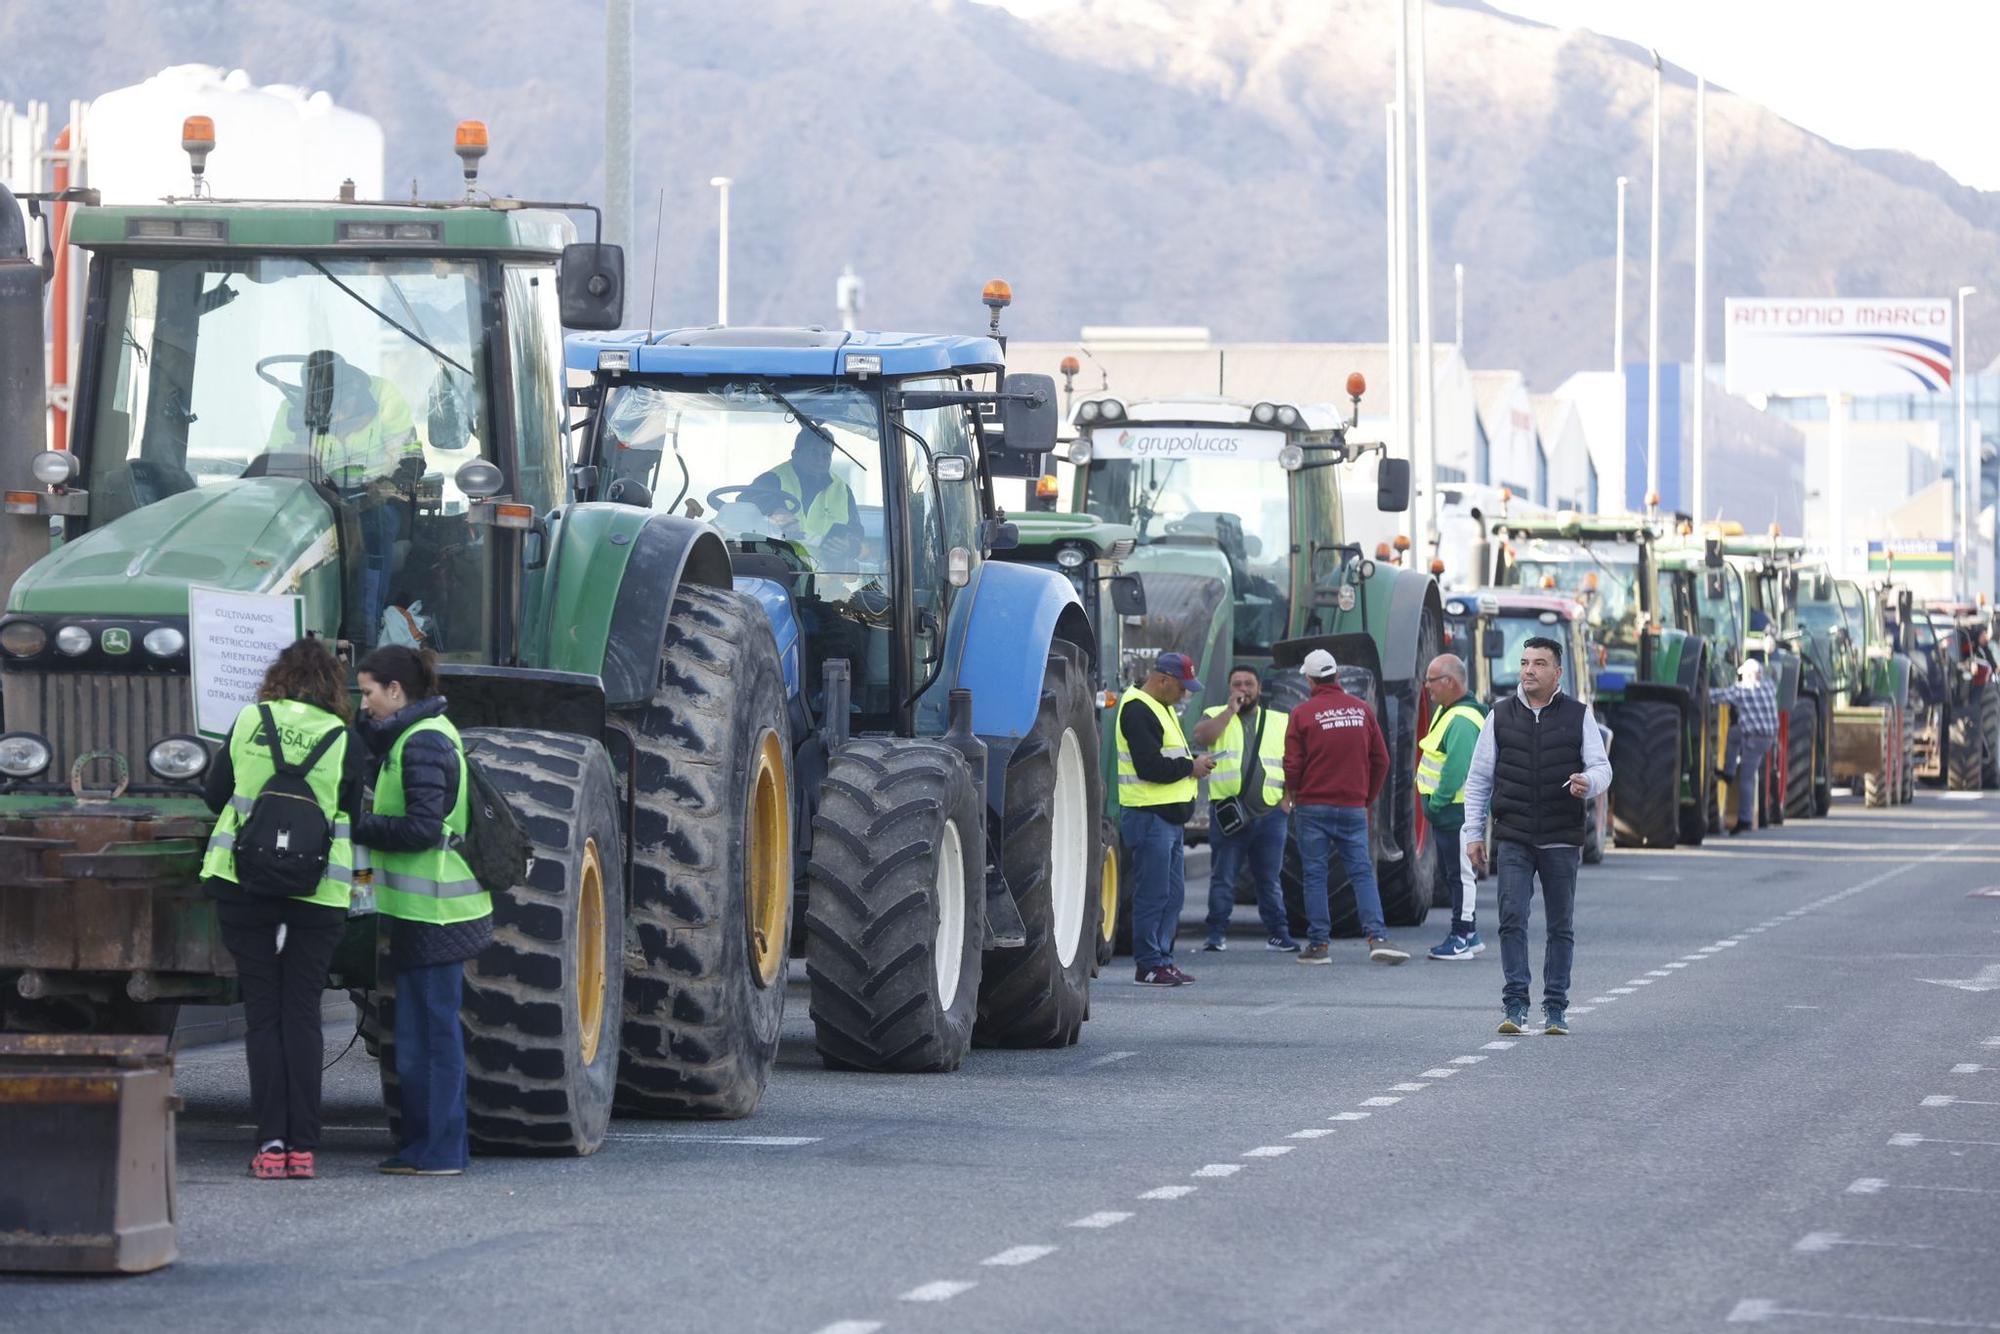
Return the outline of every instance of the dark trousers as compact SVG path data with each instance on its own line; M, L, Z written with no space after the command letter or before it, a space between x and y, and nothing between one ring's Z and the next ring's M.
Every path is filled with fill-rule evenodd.
M466 1075L460 1014L464 964L453 962L425 967L398 966L396 974L395 1029L395 1058L400 1087L401 1133L397 1157L413 1167L435 1170L469 1166L466 1109Z
M1282 810L1272 810L1250 817L1247 826L1232 836L1210 825L1212 857L1206 926L1209 941L1223 940L1234 910L1236 885L1246 862L1250 870L1261 922L1271 939L1291 939L1281 884L1281 874L1288 837L1288 818Z
M1528 1007L1531 978L1527 933L1535 884L1539 879L1546 916L1543 1002L1545 1009L1567 1009L1571 971L1575 885L1582 850L1576 846L1533 847L1513 840L1499 840L1496 845L1501 949L1504 976L1503 1005Z
M258 1143L280 1140L291 1150L315 1150L321 1136L321 1076L324 1053L321 1008L330 962L345 927L341 921L287 921L282 951L278 946L279 924L232 923L225 919L219 924L223 942L235 959L246 1020L245 1046Z

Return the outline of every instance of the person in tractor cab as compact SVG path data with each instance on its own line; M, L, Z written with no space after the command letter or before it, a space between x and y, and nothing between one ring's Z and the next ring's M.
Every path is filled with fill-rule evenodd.
M374 643L392 578L396 543L408 535L409 506L393 503L413 491L425 471L422 448L406 398L389 378L367 374L331 350L320 349L305 356L301 385L279 411L267 445L268 454L309 454L316 474L335 490L357 515L364 549L358 629L366 642Z
M759 475L744 492L744 499L758 505L780 530L798 530L822 568L851 568L859 557L863 536L856 499L849 485L832 475L833 441L818 428L802 424L795 436L790 460Z

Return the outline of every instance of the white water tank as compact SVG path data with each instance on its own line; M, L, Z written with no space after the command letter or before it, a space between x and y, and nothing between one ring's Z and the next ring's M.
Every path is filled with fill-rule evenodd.
M86 183L102 192L104 203L137 203L190 194L191 174L188 156L181 148L181 122L190 115L206 115L214 121L216 146L207 159L208 191L218 198L334 200L344 180L353 179L359 199L380 199L383 193L384 135L374 118L335 106L330 95L289 85L255 86L246 71L191 64L170 67L140 84L103 94L91 103L85 119Z

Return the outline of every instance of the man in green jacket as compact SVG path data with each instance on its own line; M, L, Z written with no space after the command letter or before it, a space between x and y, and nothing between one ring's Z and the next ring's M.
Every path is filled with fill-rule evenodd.
M1430 726L1421 742L1417 784L1451 894L1451 924L1446 939L1428 952L1434 960L1470 959L1486 948L1475 930L1476 880L1464 857L1465 784L1486 717L1486 708L1468 693L1467 669L1462 659L1452 654L1441 654L1428 664L1424 684L1433 709Z

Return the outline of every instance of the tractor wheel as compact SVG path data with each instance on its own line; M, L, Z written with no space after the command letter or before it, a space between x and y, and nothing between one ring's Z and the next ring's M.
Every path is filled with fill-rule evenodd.
M1786 785L1783 804L1786 817L1804 819L1814 814L1815 761L1818 749L1818 709L1810 697L1801 695L1790 712L1786 773Z
M1886 808L1890 803L1896 771L1896 735L1891 711L1885 710L1881 713L1878 728L1878 758L1875 765L1861 775L1860 791L1865 808Z
M1419 746L1427 725L1428 702L1420 678L1430 661L1443 651L1443 623L1440 611L1428 606L1421 612L1414 658L1416 674L1405 680L1385 683L1384 695L1395 723L1391 736L1388 718L1382 720L1392 768L1386 785L1389 795L1389 833L1403 855L1399 861L1377 863L1376 873L1384 920L1389 927L1421 927L1433 908L1436 889L1444 877L1439 873L1437 845L1418 809L1415 774L1421 757Z
M1101 866L1098 893L1098 917L1094 951L1097 968L1110 964L1115 956L1120 922L1129 907L1128 891L1123 873L1121 845L1115 827L1109 819L1100 820ZM1125 928L1129 938L1129 923Z
M1946 750L1946 784L1949 791L1980 791L1983 757L1983 740L1981 732L1978 701L1974 700L1951 711Z
M1906 701L1901 707L1903 745L1900 784L1900 804L1908 804L1914 801L1916 782L1916 711Z
M1983 790L2000 790L2000 677L1990 679L1979 689L1981 730L1983 744L1980 785Z
M472 1147L478 1152L586 1155L601 1146L611 1116L622 995L625 889L616 783L608 756L599 742L568 734L522 729L468 729L464 734L533 843L533 858L525 880L494 896L494 942L464 966L463 1019L466 1057L468 1123ZM400 1118L394 1030L395 975L383 930L376 994L382 1089L392 1129Z
M1620 847L1674 847L1679 831L1679 773L1681 752L1681 712L1671 702L1641 699L1620 705L1615 716L1611 761L1613 770L1612 811L1615 842Z
M653 699L632 721L636 758L631 900L617 1110L647 1116L736 1118L750 1115L761 1097L777 1050L791 940L792 877L790 738L782 667L768 621L753 603L731 591L684 584L675 596Z
M1089 983L1097 926L1103 796L1096 721L1086 666L1078 653L1062 645L1047 659L1036 721L1009 761L999 853L1004 874L1026 927L1027 947L992 951L986 959L979 987L975 1038L982 1046L1059 1047L1076 1043L1089 1005Z
M963 755L941 741L864 738L849 742L832 757L824 780L809 865L807 928L811 1016L820 1057L829 1069L911 1072L956 1070L970 1044L981 973L985 890L982 810Z
M1591 802L1586 814L1587 821L1585 839L1581 853L1581 859L1584 864L1599 864L1603 862L1609 833L1605 816L1607 805L1602 796Z

